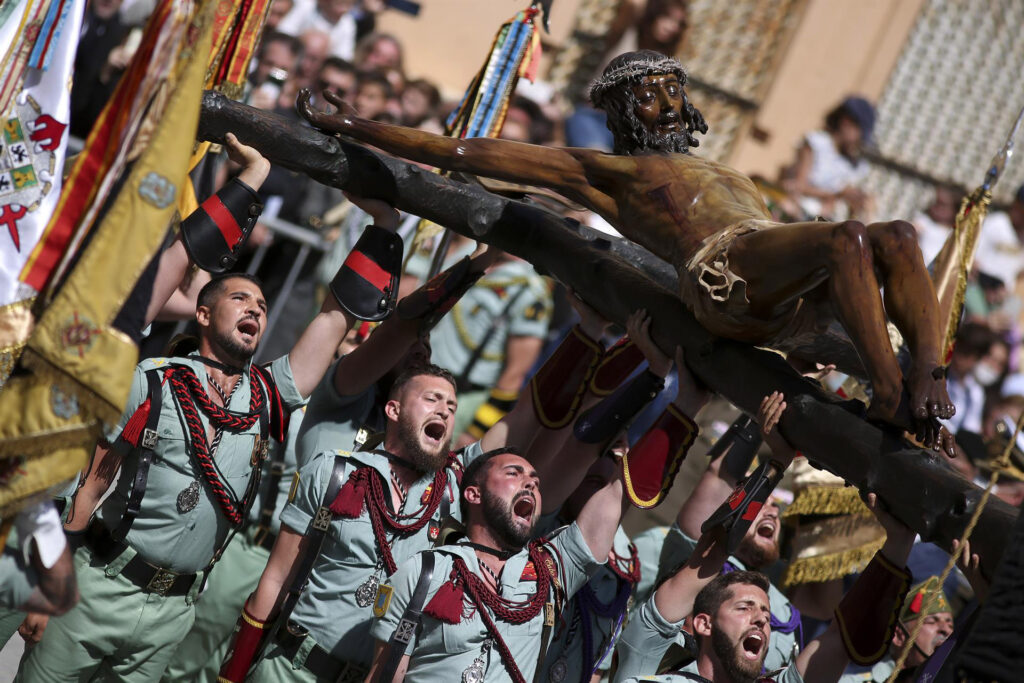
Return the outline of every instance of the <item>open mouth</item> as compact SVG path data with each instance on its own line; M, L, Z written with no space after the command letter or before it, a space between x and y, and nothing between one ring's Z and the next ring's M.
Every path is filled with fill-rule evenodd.
M446 425L442 422L438 421L434 421L428 423L424 428L423 432L427 439L436 444L440 444L446 433Z
M756 534L762 538L771 539L773 538L777 527L776 521L772 519L764 519L757 527Z
M658 127L663 130L669 131L670 130L678 130L680 125L680 121L678 117L668 117L664 118L658 119Z
M533 516L536 506L536 502L532 494L527 492L520 495L513 504L512 511L514 516L528 523L533 523Z
M241 334L246 341L254 341L258 336L260 328L258 321L252 318L245 318L237 324L236 328Z
M755 660L759 659L761 652L765 645L766 639L763 633L757 629L753 629L747 633L741 642L742 649L744 657L750 660Z

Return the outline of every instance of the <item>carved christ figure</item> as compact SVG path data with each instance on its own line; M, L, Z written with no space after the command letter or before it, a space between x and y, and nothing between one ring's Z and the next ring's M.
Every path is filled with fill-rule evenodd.
M823 328L834 316L842 323L860 353L872 380L873 394L868 417L893 422L908 412L916 430L930 447L940 441L936 418L950 418L955 410L947 394L939 357L939 324L936 297L910 222L894 221L865 225L857 221L781 224L773 221L757 188L748 177L724 165L691 155L688 148L698 145L694 132L706 133L708 127L683 90L687 78L679 61L648 50L616 56L590 91L593 104L606 112L615 147L613 155L591 149L546 147L488 138L456 139L358 118L350 107L329 92L323 94L340 112L329 116L310 107L308 90L299 95L299 111L318 129L347 135L396 155L449 170L549 188L599 214L630 239L672 263L679 273L680 295L702 325L714 334L767 347L791 335ZM908 377L903 379L886 332L886 313L907 340L914 361Z

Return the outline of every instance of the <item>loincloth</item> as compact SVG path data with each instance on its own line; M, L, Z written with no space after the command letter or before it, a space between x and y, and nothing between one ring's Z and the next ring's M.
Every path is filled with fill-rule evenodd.
M680 273L681 297L704 328L716 335L760 345L769 345L772 341L789 335L804 327L807 321L800 320L801 300L797 299L783 307L776 309L770 319L753 315L747 293L747 282L730 268L728 250L737 238L750 233L783 225L773 221L753 219L739 222L707 237L686 264L686 273Z

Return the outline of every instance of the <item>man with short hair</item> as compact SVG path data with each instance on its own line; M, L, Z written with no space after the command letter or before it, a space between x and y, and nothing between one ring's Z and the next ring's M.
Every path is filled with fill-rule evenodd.
M936 651L954 632L954 621L952 611L937 576L932 576L912 587L904 600L891 644L883 658L871 665L850 665L839 679L839 683L886 683L895 669L896 662L920 623L920 630L913 641L897 681L911 680L905 674L913 672L933 655Z
M696 657L688 664L661 675L655 675L655 665L645 671L631 671L629 677L617 676L615 680L633 683L637 681L719 683L752 683L771 680L780 683L801 683L805 681L836 681L850 660L866 664L881 658L887 641L892 638L896 615L910 585L910 575L904 567L916 534L882 510L875 494L868 494L868 506L886 529L887 540L837 607L834 620L825 632L805 647L791 664L780 670L765 672L765 662L772 629L768 578L759 573L741 570L723 574L718 571L728 552L721 526L702 535L691 557L675 574L668 578L639 610L634 622L644 619L653 605L668 622L679 624L688 616L697 644ZM645 645L663 654L668 644L652 636Z
M615 138L615 155L587 149L558 149L487 138L459 139L385 125L356 117L350 109L328 116L307 106L309 93L300 96L299 106L307 120L321 129L350 136L401 157L443 168L554 189L602 216L626 236L673 263L680 276L680 296L707 330L718 335L762 345L816 330L824 319L836 315L864 359L874 389L869 416L899 423L911 421L926 428L928 446L940 443L952 455L952 437L940 431L936 419L950 417L955 409L946 393L940 358L938 308L933 287L920 255L913 226L902 220L866 226L859 222L778 224L773 221L756 186L747 177L723 165L689 155L697 131L706 132L706 122L685 96L686 75L679 61L645 49L615 57L590 91L594 105L608 112L608 124ZM909 398L903 406L904 378L894 356L886 327L887 314L906 337L914 362L905 382ZM338 107L347 106L340 100L327 98ZM884 284L885 306L878 290Z
M415 555L393 577L375 611L379 618L370 631L377 641L369 680L400 681L432 680L511 681L522 683L533 679L554 625L554 613L594 574L608 555L621 513L622 483L615 477L588 500L574 522L543 539L531 540L542 508L538 474L529 461L512 452L502 452L476 460L464 473L461 504L466 531L466 541ZM419 628L396 631L400 622L408 618L407 608L426 565L433 565L424 597Z
M341 339L356 318L381 319L393 308L400 263L400 240L391 232L397 225L397 212L382 201L358 200L376 219L332 283L332 293L290 353L264 368L251 364L267 323L267 305L258 282L250 275L230 273L217 276L200 290L195 316L199 329L198 350L186 356L143 360L136 370L127 408L105 444L98 447L90 472L74 501L68 528L84 543L75 556L82 599L77 608L50 622L40 642L23 658L19 680L80 680L92 676L144 681L158 679L194 617L194 606L206 577L245 518L254 496L268 438L283 439L289 412L299 406L324 374ZM270 165L254 149L241 147L248 162L240 185L227 185L182 223L181 240L193 263L209 269L221 269L232 260L259 213L252 184L259 187ZM95 507L120 470L115 488L92 518Z

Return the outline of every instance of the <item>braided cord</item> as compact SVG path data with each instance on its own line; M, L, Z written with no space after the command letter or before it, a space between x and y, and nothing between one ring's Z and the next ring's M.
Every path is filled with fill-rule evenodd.
M537 585L535 593L529 600L521 602L509 601L490 589L477 575L470 571L463 559L459 557L454 558L453 574L456 579L462 582L468 592L496 646L507 672L514 683L525 683L525 679L518 667L511 652L501 636L489 612L483 606L489 607L500 620L512 624L522 624L530 621L540 614L546 601L552 579L537 541L532 541L528 547L528 553L537 574Z
M972 534L989 499L1001 469L1010 462L1010 453L1024 424L1024 412L1017 420L1014 432L996 463L976 508L957 545L950 557L939 579L940 590L960 558L966 542ZM894 669L885 683L894 683L897 675L903 668L918 636L923 627L923 619L917 619L914 627L901 652ZM932 603L938 598L938 593L929 593L926 597L926 602L922 605L921 613L926 614L931 608Z
M400 518L391 515L384 498L385 494L381 478L373 476L374 468L365 465L354 472L352 476L354 481L361 479L366 488L365 498L375 539L388 576L395 573L397 569L386 535L385 525L398 535L410 535L420 530L430 521L437 510L445 493L447 478L446 470L442 469L435 472L429 499L421 508L423 514L417 518L418 511L404 518L415 518L409 523L403 523Z
M168 372L167 377L189 431L195 465L217 500L222 510L232 525L237 526L242 522L242 508L222 482L212 458L210 448L197 406L206 414L217 433L215 443L219 444L219 437L222 430L238 433L247 430L255 424L263 407L264 397L261 383L254 380L250 370L250 414L240 414L229 411L217 405L211 400L191 368L178 366Z

